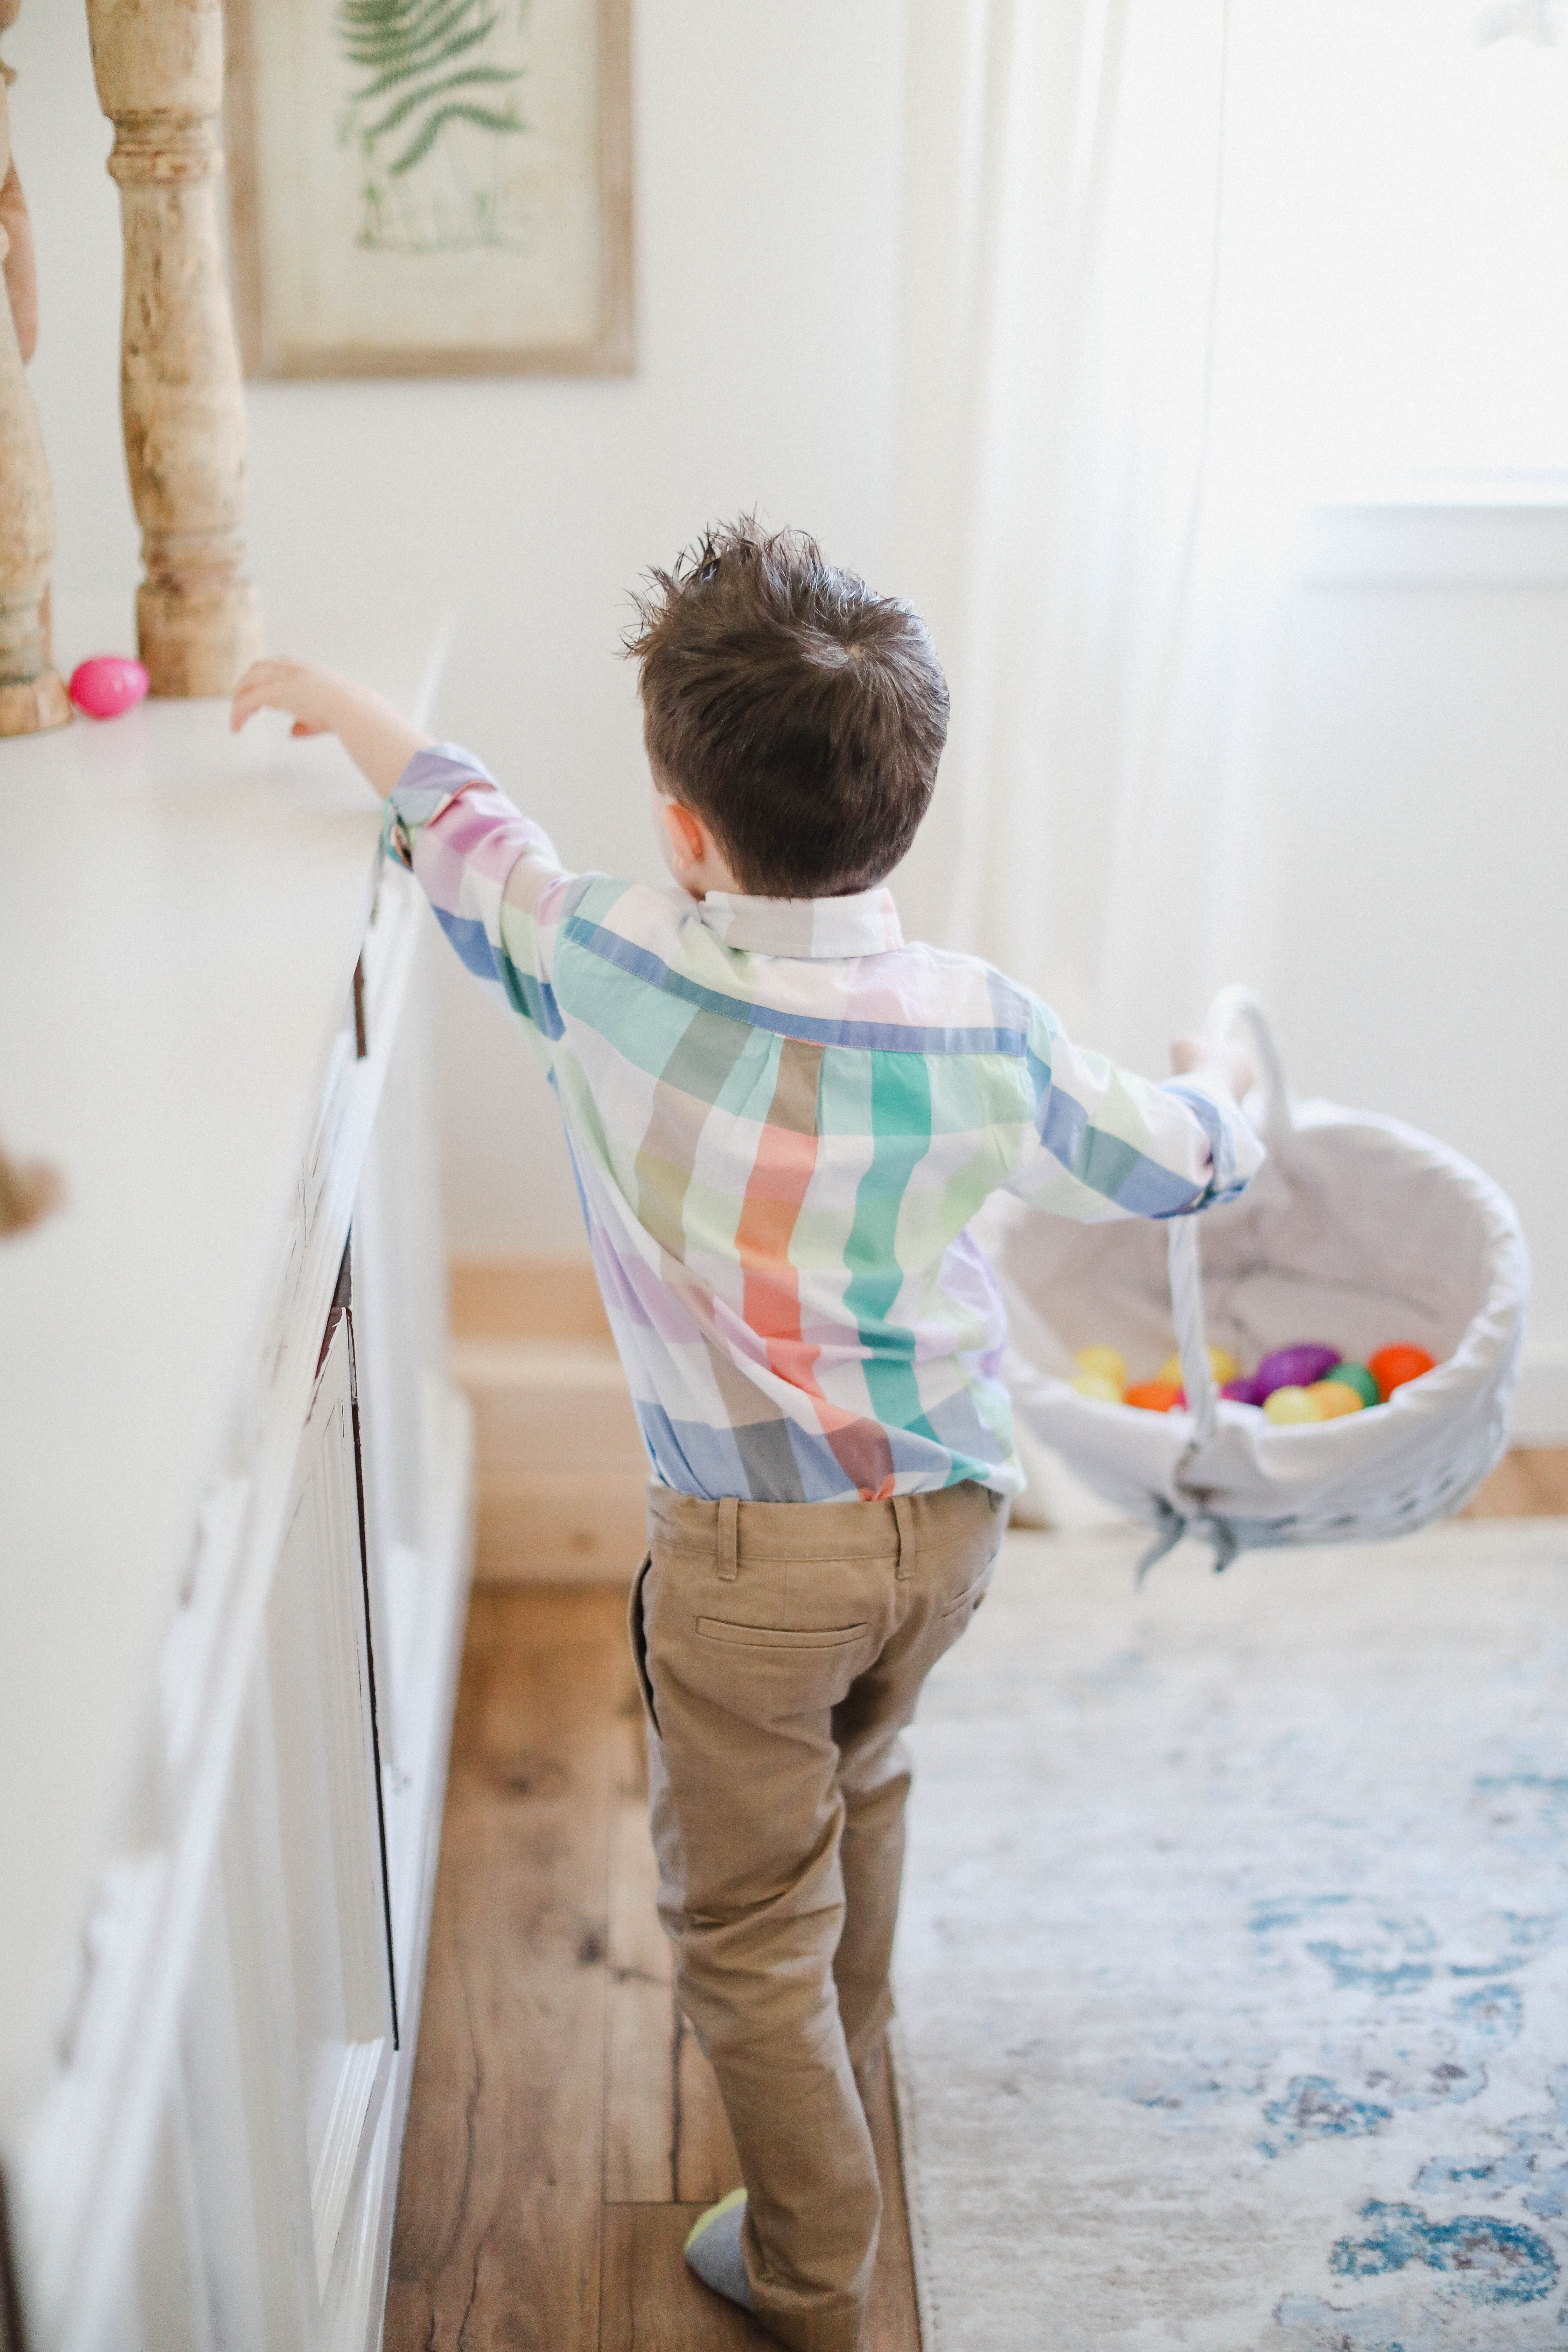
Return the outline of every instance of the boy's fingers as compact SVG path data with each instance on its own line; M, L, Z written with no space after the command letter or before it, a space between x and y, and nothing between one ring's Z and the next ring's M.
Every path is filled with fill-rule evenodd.
M320 709L323 701L321 674L312 672L309 666L287 658L268 657L251 664L237 683L231 702L231 731L239 731L260 709L277 709L290 718L293 737L310 737L331 731L331 719L306 715L312 705Z
M260 712L269 708L283 707L277 697L259 685L237 692L232 708L231 726L237 731Z
M268 707L287 707L283 692L290 665L272 657L253 663L243 675L233 694L232 722L237 730L258 711Z

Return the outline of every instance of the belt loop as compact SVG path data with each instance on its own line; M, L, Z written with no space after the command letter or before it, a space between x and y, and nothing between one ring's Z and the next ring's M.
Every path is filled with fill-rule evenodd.
M915 1554L915 1542L910 1498L905 1495L896 1494L889 1498L896 1526L898 1539L898 1558L895 1574L900 1580L907 1580L912 1572Z
M734 1581L738 1573L738 1498L728 1495L718 1501L718 1563L717 1573L722 1580Z

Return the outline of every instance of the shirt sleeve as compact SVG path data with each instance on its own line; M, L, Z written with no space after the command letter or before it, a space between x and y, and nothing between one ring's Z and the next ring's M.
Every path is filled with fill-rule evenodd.
M384 851L414 872L460 961L499 1001L522 1018L545 1051L563 1032L552 979L555 932L571 882L544 831L521 814L479 761L455 744L437 744L416 752L385 803L382 837Z
M1188 1076L1155 1083L1120 1068L1100 1055L1075 1047L1047 1006L1032 1000L1026 1058L1034 1112L1007 1189L1032 1203L1084 1223L1127 1215L1162 1219L1195 1213L1240 1195L1263 1162L1265 1149L1233 1102Z

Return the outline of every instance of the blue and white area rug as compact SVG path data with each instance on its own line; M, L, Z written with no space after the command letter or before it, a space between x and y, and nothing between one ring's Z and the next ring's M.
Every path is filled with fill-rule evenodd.
M1243 1559L1222 1579L1184 1549L1133 1591L1139 1534L1013 1535L985 1607L931 1681L914 1734L917 1776L900 1950L895 2055L926 2352L1568 2352L1568 1521L1461 1523L1383 1547Z

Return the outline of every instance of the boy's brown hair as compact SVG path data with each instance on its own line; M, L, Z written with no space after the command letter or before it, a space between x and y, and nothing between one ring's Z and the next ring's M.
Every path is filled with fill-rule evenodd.
M832 567L804 531L761 532L751 517L712 530L668 572L654 570L626 650L637 661L646 742L658 782L710 824L744 890L761 896L804 898L846 894L879 883L903 856L928 806L948 725L949 694L924 624L908 605L873 594L857 576Z

